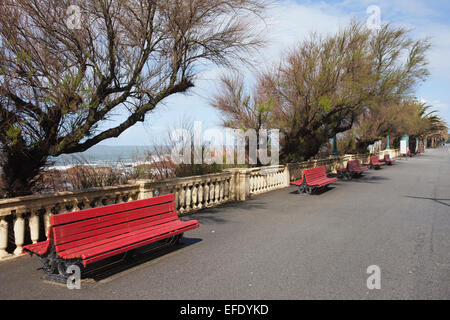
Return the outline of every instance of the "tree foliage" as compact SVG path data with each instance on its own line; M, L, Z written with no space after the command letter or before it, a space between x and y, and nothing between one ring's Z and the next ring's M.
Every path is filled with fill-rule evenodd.
M240 121L255 122L258 114L257 109L258 103L248 104L248 101L269 101L273 104L264 116L265 126L279 128L282 134L282 161L287 162L303 160L315 156L321 147L329 141L334 135L351 130L351 138L354 142L348 141L348 146L355 150L365 150L367 145L388 134L395 134L399 132L411 132L412 128L419 128L421 123L407 125L404 118L408 114L407 107L414 103L413 97L417 84L426 79L428 73L426 55L430 46L428 39L412 40L408 30L387 24L377 31L368 30L361 22L353 21L345 28L336 33L325 37L314 34L286 53L276 67L260 74L252 97L242 97L241 93L242 82L230 81L226 82L226 90L222 90L213 105L217 107L228 117L224 123L236 127Z
M0 141L3 176L8 194L12 196L30 193L33 180L46 162L48 157L83 151L108 138L116 137L145 117L170 95L183 92L194 86L194 79L200 63L212 63L229 67L237 60L248 61L248 53L264 44L251 19L262 16L266 4L259 0L131 0L127 1L115 0L1 0L0 9ZM66 10L71 5L79 6L81 20L77 29L72 29ZM113 126L107 121L117 114L121 115L121 122Z

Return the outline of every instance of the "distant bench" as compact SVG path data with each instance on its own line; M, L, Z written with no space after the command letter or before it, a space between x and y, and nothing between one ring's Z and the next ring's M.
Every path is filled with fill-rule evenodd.
M385 154L384 157L385 158L381 161L388 165L391 165L396 161L391 159L389 154Z
M81 267L140 247L151 243L163 240L170 244L175 244L182 236L184 232L199 227L199 222L195 220L187 221L180 221L177 214L175 201L173 193L162 196L73 212L51 216L48 240L23 247L23 251L38 255L44 265L43 269L51 277L58 276L65 280L69 275L65 272L69 266L74 265Z
M369 161L368 163L364 163L365 166L369 166L370 169L374 169L372 168L378 169L382 166L386 164L385 163L380 161L378 157L379 156L371 156Z
M342 169L338 169L337 172L338 172L338 176L342 178L352 179L353 177L362 175L363 172L368 170L368 168L359 166L361 165L359 160L350 160L352 161L348 161L346 167Z
M326 172L325 166L315 167L317 168L306 169L302 172L302 179L289 183L298 187L300 193L306 193L310 194L318 189L323 188L334 182L338 181L338 178L328 178Z

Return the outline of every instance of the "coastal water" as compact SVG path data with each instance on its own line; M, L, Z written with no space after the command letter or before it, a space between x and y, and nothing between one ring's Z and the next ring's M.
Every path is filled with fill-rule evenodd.
M60 169L71 167L75 165L106 166L117 165L130 165L148 162L148 157L152 149L152 146L114 146L96 145L84 152L64 155L54 158L53 157L49 159L49 168Z

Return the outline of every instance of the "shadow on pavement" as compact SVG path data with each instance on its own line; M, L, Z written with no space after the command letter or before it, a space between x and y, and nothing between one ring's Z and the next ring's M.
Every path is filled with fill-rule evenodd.
M448 203L442 202L445 201L450 202L450 199L441 199L426 197L408 196L403 196L405 197L417 199L431 200L440 204L446 206L450 207L450 204Z
M223 209L232 209L237 208L240 210L245 210L250 211L261 209L265 209L268 205L256 199L250 199L244 202L230 202L222 204L212 208L206 208L198 211L194 211L188 214L182 216L180 219L184 221L183 217L187 217L189 219L195 219L202 223L208 223L221 224L228 223L230 220L225 219L223 213Z
M317 195L315 196L321 195L329 191L331 191L337 187L331 187L329 186L325 188L321 188L316 190L311 193L311 196ZM289 194L302 195L306 196L309 194L304 193L300 194L297 188L296 190L289 192Z
M390 180L390 179L385 177L374 175L376 176L373 176L369 174L355 179L355 178L347 182L349 182L349 183L353 182L358 183L382 183L383 181Z
M196 238L191 238L183 237L180 244L178 244L171 246L164 244L150 244L117 256L109 258L97 263L94 263L82 271L82 279L90 278L97 282L105 279L119 273L154 260L165 255L200 242L203 240Z

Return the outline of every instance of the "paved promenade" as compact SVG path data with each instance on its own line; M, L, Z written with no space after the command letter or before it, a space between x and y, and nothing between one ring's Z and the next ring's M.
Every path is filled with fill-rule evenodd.
M336 182L327 192L312 196L296 194L294 187L268 193L254 198L247 202L229 204L190 215L188 219L199 219L201 228L186 233L185 245L154 253L141 255L141 262L113 265L81 281L81 290L68 290L65 286L40 280L43 273L37 258L25 256L14 260L0 262L0 299L409 299L450 299L450 151L447 147L428 151L420 156L397 161L393 166L367 172L363 178ZM381 267L381 290L369 290L366 285L367 269L371 264Z

